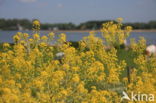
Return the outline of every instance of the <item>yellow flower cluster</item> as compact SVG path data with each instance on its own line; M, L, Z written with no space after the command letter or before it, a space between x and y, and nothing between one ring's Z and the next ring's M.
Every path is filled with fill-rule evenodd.
M124 30L121 29L121 23L122 19L118 18L118 23L109 22L103 25L104 26L101 31L106 40L96 37L95 33L91 32L89 36L83 38L79 43L79 47L77 48L71 46L69 42L66 41L66 35L62 33L56 43L57 44L51 45L51 43L54 38L55 34L50 32L48 35L40 36L37 31L32 37L25 33L17 33L13 38L15 42L13 46L11 46L7 43L3 43L3 49L0 53L0 103L121 103L122 91L125 90L129 93L132 91L144 93L151 93L156 94L156 78L154 78L156 73L156 58L152 57L147 57L142 53L146 46L143 38L138 43L134 42L131 42L129 50L136 55L134 59L135 67L131 70L130 77L123 75L127 68L127 61L119 59L118 54L118 49L113 48L115 44L119 45L123 43L124 39L128 37L131 27L128 27ZM110 49L106 51L106 47L105 43L111 45ZM33 24L38 26L40 25L39 21L34 21ZM58 52L62 57L58 59ZM127 80L130 79L130 82Z
M101 28L102 35L106 40L107 45L112 46L118 47L119 46L123 44L124 44L124 42L129 35L130 31L131 33L132 27L128 26L124 28L126 29L122 30L122 23L123 19L121 18L117 18L117 23L115 23L112 21L109 22L104 24L103 25L102 30Z
M36 20L33 21L33 28L32 29L34 33L39 33L40 27L40 21L36 19Z

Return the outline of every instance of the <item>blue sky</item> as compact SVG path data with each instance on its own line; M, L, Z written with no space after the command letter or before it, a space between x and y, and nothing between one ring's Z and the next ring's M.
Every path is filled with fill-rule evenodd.
M38 19L42 22L53 23L68 22L72 22L77 24L85 21L92 20L101 20L114 19L118 17L123 17L125 22L147 22L151 20L156 20L156 0L0 0L0 18L26 18L31 20L34 19Z

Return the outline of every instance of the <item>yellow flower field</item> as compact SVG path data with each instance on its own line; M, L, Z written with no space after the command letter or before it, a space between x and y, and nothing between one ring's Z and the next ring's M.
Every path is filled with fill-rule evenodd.
M14 40L14 45L10 45L9 43L4 43L3 48L0 52L0 103L147 103L146 100L138 101L121 100L123 90L129 95L130 95L132 91L135 93L153 94L156 95L156 58L153 56L147 57L144 53L146 46L146 41L143 37L137 42L132 39L128 47L122 47L124 44L124 40L129 36L132 29L130 26L124 27L122 24L122 18L118 18L116 23L111 21L102 25L101 32L103 38L96 37L96 33L93 31L91 31L89 36L83 38L79 43L79 47L77 48L71 46L71 43L66 41L66 35L63 33L60 34L58 39L54 45L49 44L54 40L55 33L50 33L41 37L40 32L40 23L37 19L33 23L33 35L18 32L13 38ZM119 54L121 50L125 52L125 55L129 52L133 55L133 59L131 56L125 59L119 58ZM133 66L127 59L132 58ZM150 103L156 103L156 102L152 101L148 101ZM129 74L126 74L127 70L129 70Z

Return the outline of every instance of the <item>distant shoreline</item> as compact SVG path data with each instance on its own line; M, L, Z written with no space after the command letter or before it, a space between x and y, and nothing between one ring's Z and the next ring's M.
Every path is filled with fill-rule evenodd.
M87 33L92 31L99 32L101 31L99 30L59 30L55 31L49 30L42 30L40 31L47 32L65 32L63 33L68 32L74 32ZM145 30L143 29L139 29L137 30L132 30L132 32L156 32L156 29ZM30 30L25 30L21 31L15 30L0 30L0 32L3 31L14 31L23 32L32 31Z
M92 31L99 32L101 31L99 30L59 30L57 31L50 31L53 32L79 32L83 33ZM152 29L150 30L132 30L132 32L156 32L156 29ZM46 29L45 31L47 31Z

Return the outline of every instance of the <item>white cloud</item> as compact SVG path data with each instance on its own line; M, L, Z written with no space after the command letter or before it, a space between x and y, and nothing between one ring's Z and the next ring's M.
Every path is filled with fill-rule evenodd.
M17 0L24 3L29 3L36 2L38 0Z

